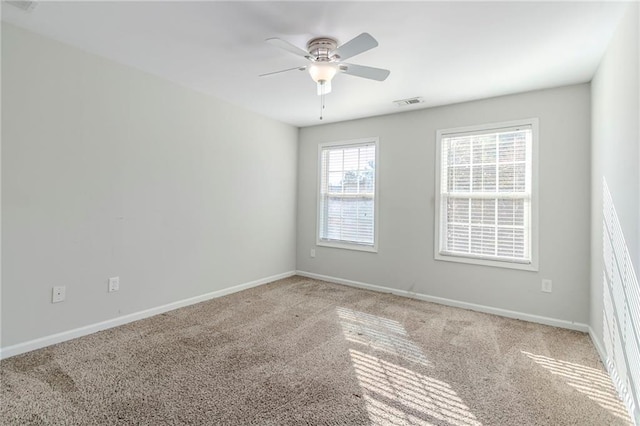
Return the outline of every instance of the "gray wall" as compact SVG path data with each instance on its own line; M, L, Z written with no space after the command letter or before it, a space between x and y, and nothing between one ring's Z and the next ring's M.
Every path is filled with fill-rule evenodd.
M603 178L606 179L636 274L640 275L640 96L640 38L639 5L635 3L630 5L611 42L592 82L592 229L591 275L592 283L591 308L591 325L598 338L602 340L603 248L602 208Z
M7 346L255 280L295 270L295 242L297 129L262 117L141 72L2 23L2 348ZM50 304L53 285L67 286L67 300L59 304ZM116 293L107 293L107 277L120 275L121 289Z
M589 271L590 95L588 84L560 88L353 121L301 129L298 162L298 207L297 266L298 270L454 300L562 320L587 323L589 318ZM434 260L434 198L435 136L438 129L512 120L531 117L540 117L539 172L539 273L462 264ZM315 246L317 165L317 145L321 142L359 138L377 135L380 139L379 183L380 187L379 253L372 253L317 247L315 259L309 256L309 250ZM553 292L549 294L540 291L542 278L553 279Z
M616 371L615 375L621 379L620 387L635 401L634 420L640 425L640 378L638 360L640 349L640 318L637 313L640 303L638 284L629 271L634 269L636 278L640 278L640 4L634 3L629 6L610 43L592 83L592 150L591 265L591 325L596 343L606 359L608 366ZM612 295L613 303L606 303L604 293ZM603 196L604 181L611 198ZM614 250L604 249L612 244ZM614 231L619 223L619 232Z

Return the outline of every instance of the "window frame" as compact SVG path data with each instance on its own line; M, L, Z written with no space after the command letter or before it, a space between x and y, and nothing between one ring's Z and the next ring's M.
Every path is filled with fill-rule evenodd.
M359 251L378 253L379 203L379 158L380 146L378 137L368 137L355 139L338 141L326 142L318 144L317 165L316 222L316 245L319 246ZM325 240L321 238L320 233L322 227L321 220L322 216L320 210L322 203L321 199L322 195L322 152L327 148L332 148L356 146L366 144L373 144L375 148L374 195L373 194L374 206L373 244L371 245L352 242L341 240Z
M517 120L443 129L436 130L435 187L434 224L434 259L436 260L529 271L539 271L538 260L538 214L539 206L538 187L539 175L538 170L539 118L527 118ZM523 126L530 127L532 131L531 162L530 167L531 177L530 212L530 262L522 262L506 259L490 259L457 253L442 253L442 215L446 209L442 205L441 187L442 155L442 138L454 135L490 133L508 128L520 127Z

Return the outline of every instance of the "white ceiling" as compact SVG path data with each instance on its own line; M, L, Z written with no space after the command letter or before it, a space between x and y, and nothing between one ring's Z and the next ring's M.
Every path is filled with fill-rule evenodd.
M383 114L590 81L627 4L603 2L270 2L90 2L41 2L29 13L2 2L2 20L162 77L297 127ZM318 36L331 36L343 43L363 32L369 32L379 41L379 47L352 58L347 62L390 69L392 73L384 83L339 74L333 81L333 92L326 97L325 120L319 121L320 100L308 72L295 71L258 78L260 74L305 64L306 60L264 42L268 37L279 37L303 48L309 39ZM426 103L399 109L392 100L422 96Z

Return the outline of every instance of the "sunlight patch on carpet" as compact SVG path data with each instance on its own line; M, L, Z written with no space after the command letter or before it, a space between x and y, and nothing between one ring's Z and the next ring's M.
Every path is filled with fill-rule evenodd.
M481 426L481 424L452 388L446 383L376 357L351 349L350 354L357 378L361 386L367 393L364 398L370 418L374 424L413 425L420 425L431 424L428 419L432 419L440 424L445 421L448 425L463 426Z
M339 307L336 309L341 322L343 334L348 341L365 345L370 347L376 350L380 350L393 355L400 356L408 360L427 366L432 366L419 347L408 338L406 330L399 322L369 314L345 308Z
M546 356L533 354L525 351L520 352L525 355L539 365L548 370L551 374L560 376L565 379L567 384L597 403L612 414L630 423L631 425L631 420L622 401L618 399L616 390L609 376L603 372L597 369L570 362L559 360Z
M361 348L376 351L380 356L373 355L354 349L348 349L359 385L365 391L363 397L370 420L375 425L392 425L396 426L445 424L453 426L483 426L448 383L417 372L383 358L390 356L417 364L417 368L421 369L434 367L417 345L411 341L406 330L401 323L393 320L345 308L337 307L337 312L345 339Z

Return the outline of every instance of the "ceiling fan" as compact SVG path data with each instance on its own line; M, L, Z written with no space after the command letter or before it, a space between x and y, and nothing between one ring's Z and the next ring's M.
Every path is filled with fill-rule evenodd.
M301 57L306 58L311 64L263 74L259 77L295 70L308 70L311 77L317 84L317 95L325 95L331 91L331 81L338 72L346 74L378 81L383 81L390 75L390 70L346 63L343 61L378 46L378 42L369 33L363 33L338 47L337 40L329 37L319 37L309 40L305 50L277 37L266 39L268 43Z

